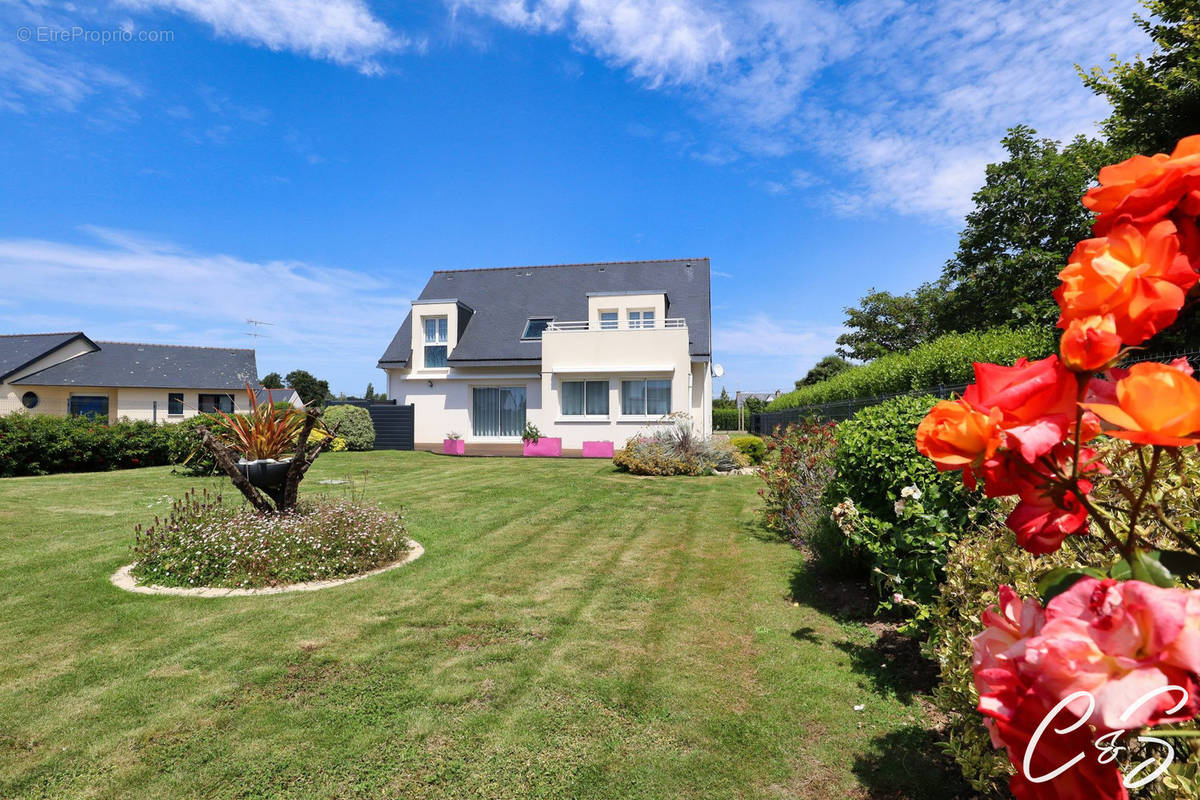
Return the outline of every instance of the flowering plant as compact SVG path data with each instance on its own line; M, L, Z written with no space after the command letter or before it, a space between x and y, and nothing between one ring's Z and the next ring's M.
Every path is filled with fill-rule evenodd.
M232 415L217 411L221 421L217 437L248 461L279 458L292 448L304 422L304 413L292 407L277 408L272 401L269 389L267 401L257 404L254 390L247 383L245 388L253 411L248 415Z
M1041 578L1039 598L1019 598L1010 587L999 587L1000 605L984 613L984 631L974 638L973 673L994 746L1004 747L1017 770L1010 785L1017 798L1127 797L1126 789L1155 779L1167 765L1146 775L1146 761L1123 778L1112 757L1095 758L1094 750L1115 756L1116 743L1128 730L1191 720L1200 712L1200 594L1177 586L1176 580L1200 575L1200 540L1174 520L1174 511L1193 489L1181 465L1181 448L1200 444L1200 385L1186 360L1118 366L1129 354L1176 320L1200 280L1200 135L1182 139L1171 155L1139 156L1100 170L1099 185L1086 193L1082 203L1097 214L1092 237L1077 244L1054 295L1061 310L1059 355L1007 367L976 363L976 382L958 399L937 403L917 430L917 448L943 470L960 470L968 487L982 483L986 496L1018 498L1007 520L1021 547L1036 555L1056 552L1067 536L1099 532L1117 557L1109 570L1057 569ZM1101 433L1126 442L1135 467L1132 477L1112 472L1089 444ZM1164 530L1178 549L1152 550L1151 529ZM1157 735L1192 735L1200 732L1172 730ZM1092 492L1103 481L1106 492Z

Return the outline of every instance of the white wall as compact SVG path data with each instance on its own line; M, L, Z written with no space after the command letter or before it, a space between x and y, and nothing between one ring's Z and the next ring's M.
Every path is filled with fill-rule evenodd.
M442 371L388 369L388 397L414 406L415 442L425 445L437 444L451 431L470 441L517 443L520 437L478 439L472 433L472 389L477 386L524 386L527 394L527 417L545 436L562 438L566 449L580 449L584 441L612 441L619 449L630 436L661 423L659 415L628 417L621 414L620 384L623 379L647 378L671 380L671 411L689 413L699 433L711 434L711 380L708 361L693 364L688 353L688 334L685 328L643 330L548 332L543 333L541 373L529 366L497 368L458 368ZM561 415L560 387L564 380L607 380L609 384L609 414L606 419L580 418Z
M198 414L199 394L230 394L234 397L236 413L250 411L250 402L245 392L219 389L159 389L98 387L17 385L3 384L0 388L0 415L17 412L66 416L69 412L69 398L74 395L105 396L109 397L109 422L123 419L155 421L154 404L157 400L157 423L180 421ZM168 394L179 392L184 394L184 414L176 416L168 414ZM22 394L32 390L38 397L38 405L32 409L25 409L21 401Z

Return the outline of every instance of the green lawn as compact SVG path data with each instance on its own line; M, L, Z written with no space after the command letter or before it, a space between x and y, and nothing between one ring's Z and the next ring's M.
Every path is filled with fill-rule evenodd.
M321 478L355 477L371 500L405 511L411 535L427 548L423 559L379 576L321 592L248 598L206 599L134 595L110 586L109 575L128 560L132 525L150 520L188 487L223 483L175 476L165 469L0 480L0 798L530 797L595 798L947 798L918 703L890 681L868 628L789 601L795 583L806 596L794 549L766 537L755 525L757 478L638 478L615 473L609 461L456 459L418 452L324 455L305 484L311 493Z

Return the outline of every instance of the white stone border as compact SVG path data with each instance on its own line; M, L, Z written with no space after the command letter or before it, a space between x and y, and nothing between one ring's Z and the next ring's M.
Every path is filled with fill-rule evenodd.
M408 540L410 549L403 559L365 573L346 578L298 583L275 587L248 588L201 587L189 588L139 584L130 572L137 562L122 567L111 576L110 580L116 587L133 593L211 598L269 595L286 593L315 591L350 583L401 567L421 557L424 552L423 546L416 541Z

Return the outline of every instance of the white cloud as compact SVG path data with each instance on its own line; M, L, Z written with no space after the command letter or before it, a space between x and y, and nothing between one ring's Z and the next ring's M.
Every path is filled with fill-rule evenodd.
M1149 45L1132 20L1137 0L861 0L847 5L828 0L545 0L446 0L456 11L467 10L531 32L564 34L582 49L629 73L649 88L674 90L717 123L744 154L764 159L802 152L825 159L826 178L841 186L830 193L834 207L849 212L888 210L944 217L960 217L983 178L983 165L1000 155L998 142L1007 126L1030 123L1044 135L1061 138L1092 131L1107 107L1080 84L1073 64L1105 64L1111 52L1127 57ZM790 174L761 183L768 192L783 194L814 183Z
M290 51L309 57L355 67L368 74L376 74L382 71L377 58L385 53L413 46L412 40L393 31L373 13L363 0L121 0L124 5L136 10L163 9L187 15L210 25L218 35L239 39L277 51Z
M0 41L0 109L18 112L28 112L30 98L63 110L74 111L86 99L101 92L114 92L129 98L141 97L142 91L137 84L115 71L65 55L58 49L35 45Z
M201 254L135 233L88 227L89 241L79 244L33 239L0 239L0 270L7 276L5 293L16 305L0 309L0 324L13 332L84 329L92 338L249 347L247 317L274 323L256 344L261 372L304 368L331 380L336 389L358 393L368 380L380 381L374 364L408 312L414 288L356 271L285 261L251 261L224 254Z

